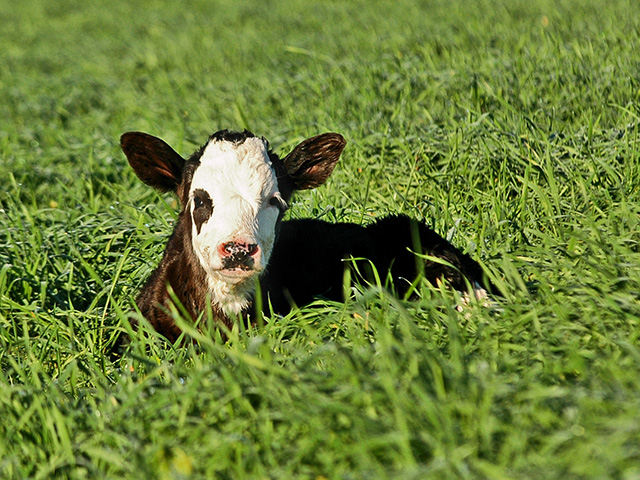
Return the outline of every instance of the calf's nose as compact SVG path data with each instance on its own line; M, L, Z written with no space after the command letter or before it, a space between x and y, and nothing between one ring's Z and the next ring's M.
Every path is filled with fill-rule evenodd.
M258 244L241 241L230 241L219 245L218 250L220 256L224 258L234 256L240 256L253 257L259 252L259 248Z

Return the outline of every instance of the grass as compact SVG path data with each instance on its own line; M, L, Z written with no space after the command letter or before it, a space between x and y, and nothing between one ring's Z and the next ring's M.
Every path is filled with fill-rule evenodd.
M630 479L640 477L640 147L640 62L635 51L640 31L634 2L513 1L281 2L96 2L29 0L0 4L0 119L0 394L0 478L427 478L458 479L587 478ZM342 132L350 142L328 185L298 196L289 215L364 222L393 211L421 218L483 263L506 294L497 312L475 304L459 314L454 296L423 284L418 301L402 302L375 288L356 293L344 304L318 303L248 330L240 326L225 344L212 331L191 347L171 348L146 329L136 333L123 359L110 355L114 335L127 329L133 297L158 260L175 216L175 199L153 192L136 180L117 144L120 133L140 129L160 136L188 155L215 129L245 127L269 139L282 152L304 138L327 130Z

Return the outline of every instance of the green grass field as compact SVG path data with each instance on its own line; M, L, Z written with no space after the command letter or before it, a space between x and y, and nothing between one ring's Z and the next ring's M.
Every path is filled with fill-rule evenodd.
M0 5L0 478L441 479L636 479L640 477L640 21L636 2L595 0L415 1L152 2L23 0ZM240 326L224 344L213 330L192 347L172 348L146 329L137 332L122 359L110 354L115 335L125 330L136 293L158 261L175 218L176 200L153 191L136 179L118 145L122 132L139 129L160 136L187 155L219 128L248 129L266 137L282 153L304 138L325 131L340 131L349 142L331 180L317 191L298 194L289 216L363 222L394 211L420 218L483 263L505 293L496 310L473 305L459 314L454 295L422 284L418 301L404 302L374 288L356 292L345 304L317 303L248 331Z

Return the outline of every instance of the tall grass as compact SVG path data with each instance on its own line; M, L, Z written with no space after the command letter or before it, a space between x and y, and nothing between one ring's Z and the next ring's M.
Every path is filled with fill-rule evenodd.
M640 107L639 23L634 2L513 1L281 2L51 2L28 0L0 5L0 178L0 476L4 478L633 478L640 476L640 228ZM454 294L421 284L416 301L398 300L377 287L355 291L345 304L319 302L254 328L239 324L225 344L211 327L192 346L170 347L146 327L133 334L127 321L133 298L158 261L175 218L176 200L151 191L137 180L117 146L120 133L136 129L159 135L187 155L219 128L251 129L284 153L306 136L329 130L344 133L349 145L327 186L297 196L289 215L361 223L394 211L422 219L481 262L504 292L496 310L473 304L460 314ZM122 357L111 354L116 335L128 331L133 339Z

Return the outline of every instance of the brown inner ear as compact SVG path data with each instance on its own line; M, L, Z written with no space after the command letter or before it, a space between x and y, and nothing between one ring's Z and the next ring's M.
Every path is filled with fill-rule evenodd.
M140 132L129 132L121 135L121 147L136 174L144 183L162 191L175 190L180 183L185 160L164 141L151 135Z
M285 167L295 186L298 190L315 188L324 183L331 174L347 142L342 135L335 133L326 133L308 139L302 142L288 155L283 160Z

